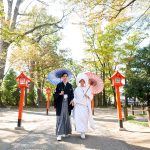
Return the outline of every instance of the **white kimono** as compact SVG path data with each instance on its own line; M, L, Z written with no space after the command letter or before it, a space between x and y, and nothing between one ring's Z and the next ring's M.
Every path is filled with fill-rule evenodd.
M74 117L76 129L77 132L87 132L88 128L88 122L91 128L95 128L94 125L92 114L91 105L91 103L93 96L91 93L91 89L90 91L89 87L77 87L74 92L74 100L73 100L75 104L74 109ZM86 98L85 95L86 92L86 95L90 97L90 99Z

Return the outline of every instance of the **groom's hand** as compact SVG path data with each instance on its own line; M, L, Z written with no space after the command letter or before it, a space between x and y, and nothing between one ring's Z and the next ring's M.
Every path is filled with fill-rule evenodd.
M64 91L60 91L62 92L58 95L64 95Z
M73 99L70 103L70 105L74 106L74 102Z

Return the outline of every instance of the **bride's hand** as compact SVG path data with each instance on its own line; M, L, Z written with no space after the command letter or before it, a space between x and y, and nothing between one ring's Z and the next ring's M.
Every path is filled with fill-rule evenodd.
M85 97L89 99L91 98L86 94L85 93Z

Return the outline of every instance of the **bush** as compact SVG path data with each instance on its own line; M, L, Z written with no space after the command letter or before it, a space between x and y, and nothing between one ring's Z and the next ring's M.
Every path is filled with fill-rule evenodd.
M3 85L2 88L2 99L4 104L6 105L10 105L15 106L13 105L18 105L20 93L20 91L17 87L17 83L16 78L17 77L15 71L14 73L13 69L11 69L4 79Z
M135 116L131 115L129 116L127 116L127 120L134 120L135 118Z
M34 89L30 91L28 95L28 105L35 106L36 92Z

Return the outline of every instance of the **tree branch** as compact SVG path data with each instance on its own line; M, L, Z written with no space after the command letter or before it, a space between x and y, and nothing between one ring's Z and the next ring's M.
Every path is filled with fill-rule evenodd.
M44 34L45 35L41 35L35 39L36 42L40 42L41 39L45 36L53 34L59 31L59 29L58 29L54 31L53 32Z
M136 21L129 27L128 28L127 30L129 30L142 18L150 8L150 6L143 12L145 13L142 13Z
M105 6L117 11L117 9L107 4L101 4L97 2L93 5L95 6L90 9L92 9L98 5L101 6Z
M19 13L18 14L18 15L23 16L29 16L29 14Z
M27 8L25 8L23 13L25 13L28 8L31 4L32 3L35 1L33 0L25 7Z
M38 2L46 6L49 6L47 3L41 0L37 0Z
M8 6L7 14L6 19L9 20L11 19L12 11L12 9L13 1L9 0L7 0Z
M23 1L21 0L17 0L16 3L14 10L14 12L11 18L10 27L10 29L15 29L15 27L18 15L20 6Z
M118 12L115 17L112 18L117 18L121 12L129 6L137 0L133 0L126 5L118 10Z
M55 26L60 29L62 29L64 28L57 25L61 22L63 22L61 21L65 18L63 17L66 17L63 12L63 16L59 21L52 23L46 23L36 26L33 28L25 32L24 35L30 34L31 33L40 28L47 26Z
M58 27L57 25L57 23L60 23L58 22L54 23L47 23L40 25L37 26L32 29L29 30L24 33L24 35L25 35L29 34L38 29L46 26L54 26ZM63 29L63 27L59 27L60 29Z

